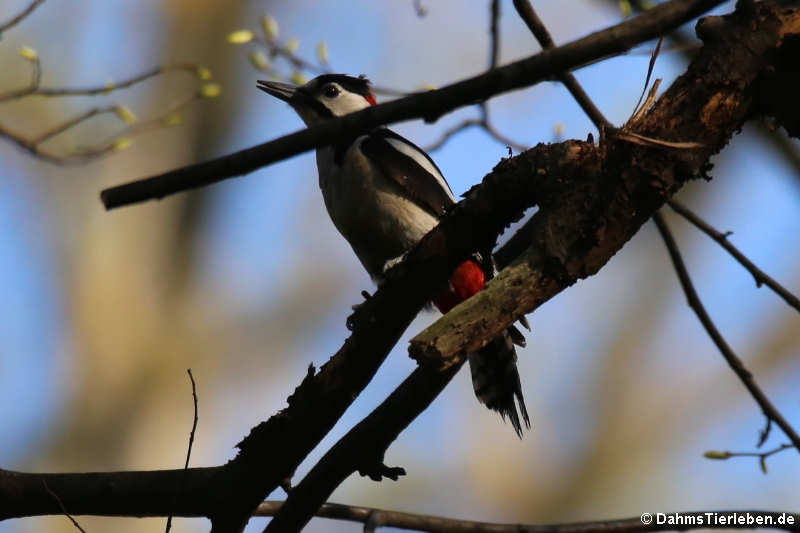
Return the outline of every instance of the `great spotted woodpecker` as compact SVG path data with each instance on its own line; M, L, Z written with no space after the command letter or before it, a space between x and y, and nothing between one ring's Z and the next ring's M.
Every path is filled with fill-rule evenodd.
M320 187L327 210L335 226L348 242L371 277L380 283L386 271L438 223L438 218L456 203L452 191L435 163L422 149L389 129L382 127L360 136L317 149L316 153ZM517 370L514 344L525 346L524 336L513 325L484 347L469 355L473 386L478 400L508 419L519 436L523 432L519 414L527 428L531 427ZM301 86L269 81L258 81L258 88L288 103L308 126L377 104L368 79L339 74L324 74ZM477 254L459 266L447 286L431 299L443 314L482 289L495 272L491 253Z

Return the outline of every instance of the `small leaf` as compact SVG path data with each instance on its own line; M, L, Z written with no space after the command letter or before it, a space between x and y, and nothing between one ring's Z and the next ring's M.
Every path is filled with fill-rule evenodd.
M767 468L766 460L766 456L761 456L760 459L760 466L761 470L765 475L768 473Z
M438 87L432 84L423 84L420 88L421 91L431 91L436 90L439 88Z
M297 85L304 85L308 81L306 76L302 72L298 70L293 72L290 78L291 82Z
M328 64L329 57L329 53L327 44L325 41L321 41L317 46L317 55L318 59L321 64Z
M113 90L117 88L116 82L110 81L105 84L103 92L105 94L111 93Z
M113 150L118 151L124 150L131 146L133 142L131 138L127 137L120 137L114 141L113 146Z
M279 27L278 23L276 19L270 15L263 15L260 20L263 31L265 36L268 41L273 42L278 38L279 34Z
M719 451L711 450L704 453L704 457L708 459L721 460L726 460L731 457L731 453L726 451Z
M253 40L254 36L253 31L246 29L242 29L230 33L227 38L228 42L232 44L244 44L249 42Z
M163 124L167 127L171 127L176 126L183 124L183 116L178 112L172 112L167 115L163 120Z
M254 50L250 52L249 57L251 64L257 69L265 72L269 71L271 65L269 60L262 50Z
M300 42L299 38L295 37L291 37L286 43L286 49L292 54L296 52L299 47L300 43Z
M200 90L200 95L204 98L214 98L220 95L222 90L220 85L216 83L207 83L202 86Z
M625 18L631 15L632 9L631 5L629 0L620 0L619 3L619 7L622 14L623 18Z
M114 109L115 114L124 122L129 125L134 124L137 120L136 116L127 106L121 105L117 105Z
M38 59L38 55L37 51L33 48L28 46L21 46L18 51L20 55L27 60L35 63Z
M199 80L207 81L212 78L212 73L210 69L206 67L202 66L198 66L195 73Z

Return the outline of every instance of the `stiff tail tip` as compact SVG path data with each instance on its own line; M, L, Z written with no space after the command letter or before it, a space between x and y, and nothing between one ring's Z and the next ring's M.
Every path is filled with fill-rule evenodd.
M503 419L508 419L520 439L523 431L522 425L524 423L526 429L530 429L531 424L524 400L519 374L516 365L516 355L511 336L507 331L476 352L469 354L469 360L474 391L480 402L485 404L488 408L498 412Z

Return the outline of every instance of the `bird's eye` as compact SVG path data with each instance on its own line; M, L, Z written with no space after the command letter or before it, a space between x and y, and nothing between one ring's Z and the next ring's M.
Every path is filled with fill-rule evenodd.
M339 89L334 85L329 85L324 88L324 95L329 98L331 98L336 97L339 93Z

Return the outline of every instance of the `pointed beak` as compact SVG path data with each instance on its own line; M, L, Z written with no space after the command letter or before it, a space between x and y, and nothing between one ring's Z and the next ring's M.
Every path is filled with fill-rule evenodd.
M257 85L259 89L279 99L291 104L294 97L297 91L297 87L293 85L284 83L262 80L258 80Z

